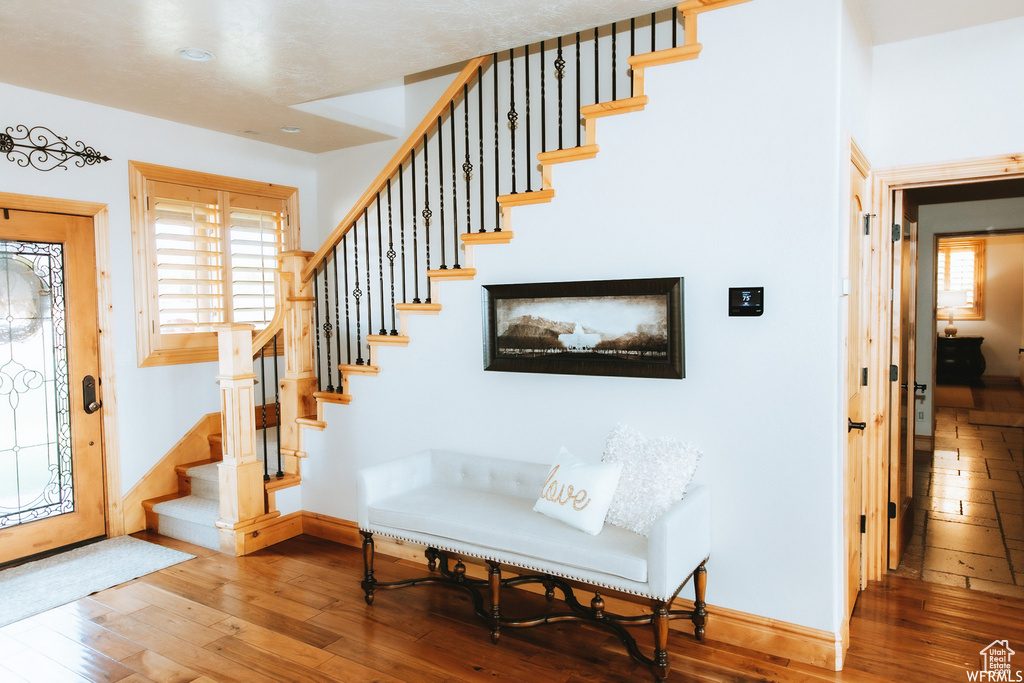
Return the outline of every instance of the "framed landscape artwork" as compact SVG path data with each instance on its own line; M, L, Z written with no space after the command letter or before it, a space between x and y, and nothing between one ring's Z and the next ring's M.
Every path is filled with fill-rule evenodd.
M498 371L664 378L684 378L683 299L683 278L653 278L647 279L494 285L483 286L484 352L485 370Z

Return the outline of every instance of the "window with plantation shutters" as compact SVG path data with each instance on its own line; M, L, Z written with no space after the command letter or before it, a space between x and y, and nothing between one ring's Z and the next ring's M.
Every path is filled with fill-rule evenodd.
M983 319L985 248L985 241L981 239L940 239L938 243L936 269L937 291L962 291L966 293L967 305L955 309L954 319L960 320ZM941 309L938 317L944 320L948 315L948 310Z
M272 321L276 306L275 289L279 255L297 242L297 228L291 225L292 208L297 198L295 189L132 162L133 235L136 245L136 295L139 300L138 339L140 366L216 360L216 326L226 323L249 323L261 331Z

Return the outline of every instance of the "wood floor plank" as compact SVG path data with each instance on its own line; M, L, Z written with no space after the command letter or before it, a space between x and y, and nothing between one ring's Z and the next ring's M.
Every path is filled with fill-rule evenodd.
M503 680L526 683L614 683L652 680L648 670L630 659L616 636L589 625L558 623L527 629L504 629L496 646L464 591L435 585L378 592L372 606L365 603L359 584L362 571L361 550L301 536L243 558L205 552L172 571L164 570L0 629L0 680L16 682L103 680L211 683L282 681L472 682ZM883 582L872 582L859 598L851 625L851 642L844 671L836 672L714 641L714 619L703 644L675 629L669 635L670 683L686 681L874 682L966 680L966 670L979 667L978 651L997 637L1024 643L1024 600L888 575ZM378 554L379 580L427 575L423 567ZM537 613L546 607L544 597L521 591L506 591L505 604L510 613ZM632 629L643 652L652 651L651 628Z

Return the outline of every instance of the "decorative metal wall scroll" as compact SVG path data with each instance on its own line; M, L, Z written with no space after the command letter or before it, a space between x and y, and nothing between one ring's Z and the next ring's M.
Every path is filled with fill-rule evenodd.
M68 169L67 163L72 160L78 168L110 160L110 158L79 141L69 144L67 136L61 136L43 126L34 126L30 128L24 125L6 127L6 132L0 133L0 153L5 154L7 158L22 167L30 166L41 171L49 171L59 168Z

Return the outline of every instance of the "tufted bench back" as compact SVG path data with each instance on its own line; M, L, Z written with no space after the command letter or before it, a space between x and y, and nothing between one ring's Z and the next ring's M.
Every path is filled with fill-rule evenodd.
M431 479L433 484L446 484L528 498L535 498L539 496L550 466L543 464L493 458L482 456L461 454L445 451L431 450Z

